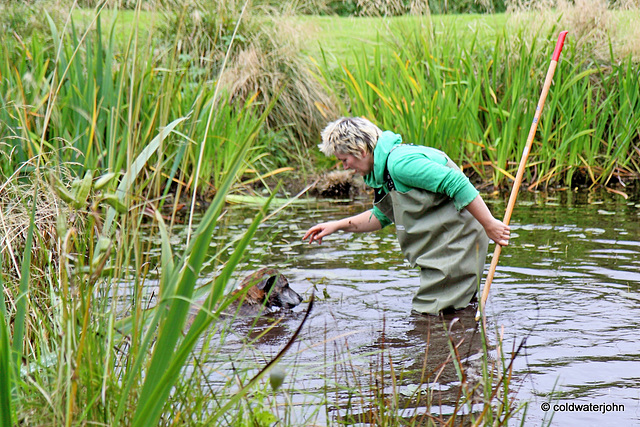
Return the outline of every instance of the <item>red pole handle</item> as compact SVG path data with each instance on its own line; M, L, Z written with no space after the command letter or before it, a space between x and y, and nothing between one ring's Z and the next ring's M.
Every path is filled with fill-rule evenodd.
M565 38L568 32L569 31L561 31L559 35L558 39L552 58L552 60L557 62L558 61L564 44Z

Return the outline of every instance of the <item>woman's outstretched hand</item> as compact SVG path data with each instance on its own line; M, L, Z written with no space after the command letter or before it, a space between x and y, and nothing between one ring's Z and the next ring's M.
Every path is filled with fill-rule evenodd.
M371 211L366 211L350 217L318 224L310 228L305 234L302 240L306 240L308 238L310 244L316 241L321 244L324 237L337 231L342 230L348 232L367 232L379 230L382 228L380 221L373 215Z
M309 239L309 245L315 241L316 241L321 245L323 237L324 237L338 230L339 228L336 221L332 221L330 222L322 223L314 226L309 229L305 234L302 239L303 240Z

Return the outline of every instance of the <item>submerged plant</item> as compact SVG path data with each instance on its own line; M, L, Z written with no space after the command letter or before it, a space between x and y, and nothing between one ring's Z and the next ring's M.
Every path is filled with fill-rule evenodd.
M481 325L473 319L473 307L460 312L437 318L421 317L416 321L417 331L423 339L424 351L416 358L403 356L402 341L386 337L383 319L381 337L373 348L351 348L345 338L346 353L339 353L337 341L334 360L327 363L335 367L335 378L326 378L327 417L340 424L371 424L383 426L452 426L461 424L478 426L509 425L526 415L527 403L518 401L517 391L512 384L513 362L525 346L524 339L508 353L504 351L503 332L497 335L493 345Z

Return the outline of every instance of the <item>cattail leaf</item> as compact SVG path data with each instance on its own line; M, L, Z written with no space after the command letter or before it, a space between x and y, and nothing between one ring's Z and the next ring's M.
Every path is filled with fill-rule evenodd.
M83 179L79 180L75 180L72 187L75 191L74 196L74 200L72 204L75 208L79 209L85 206L92 186L93 174L93 170L87 170Z
M113 180L114 177L115 179L116 174L112 172L110 172L99 177L95 182L93 186L95 190L100 190Z
M127 212L127 206L114 194L106 194L101 197L102 201L106 203L117 211L118 213L123 214Z

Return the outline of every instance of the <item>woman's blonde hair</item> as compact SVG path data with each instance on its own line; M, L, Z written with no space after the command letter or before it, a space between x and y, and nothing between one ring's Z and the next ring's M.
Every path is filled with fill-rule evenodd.
M331 156L337 153L354 155L360 157L362 149L367 153L373 153L375 147L378 139L382 133L381 129L367 119L359 117L343 117L333 122L329 123L321 133L322 143L318 145L319 149L327 156Z

